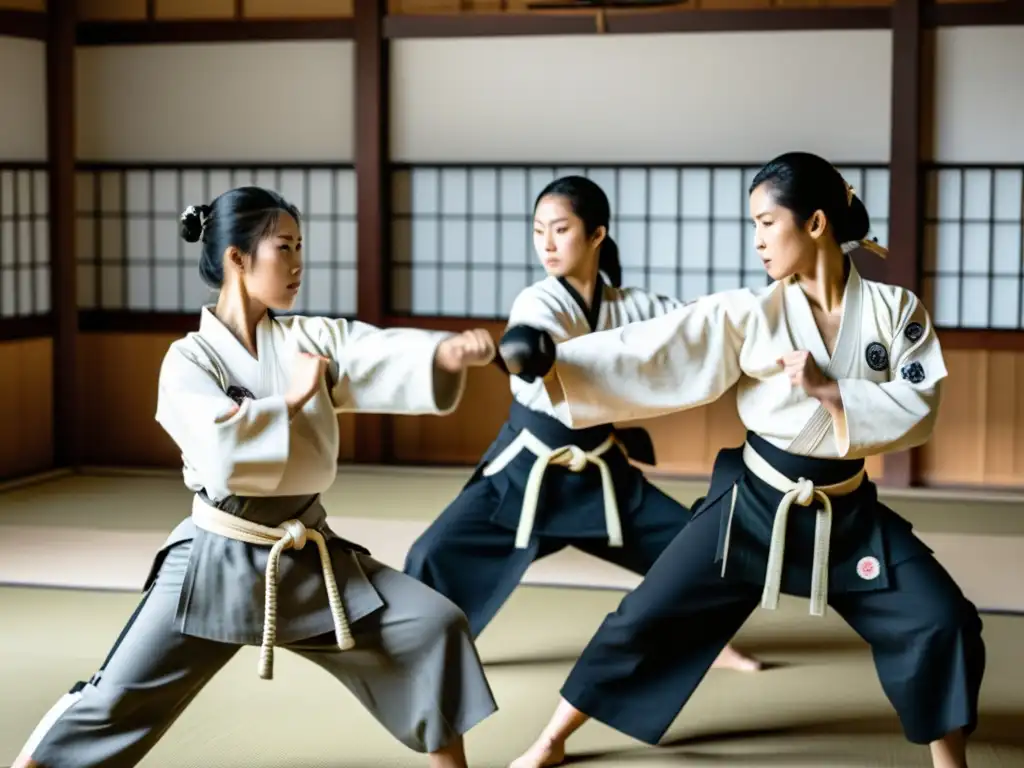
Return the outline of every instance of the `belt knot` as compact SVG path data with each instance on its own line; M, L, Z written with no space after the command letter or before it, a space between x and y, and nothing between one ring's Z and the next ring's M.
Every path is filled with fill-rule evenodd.
M792 492L795 492L794 501L801 506L809 506L815 498L815 487L813 482L805 478L800 478L795 484Z
M585 469L589 462L589 458L586 452L578 446L574 445L569 445L559 449L553 458L555 462L567 467L571 471L575 473L581 472Z
M281 538L285 541L283 548L287 549L289 546L296 550L302 550L308 539L306 526L298 520L293 519L286 521L279 526L286 534Z

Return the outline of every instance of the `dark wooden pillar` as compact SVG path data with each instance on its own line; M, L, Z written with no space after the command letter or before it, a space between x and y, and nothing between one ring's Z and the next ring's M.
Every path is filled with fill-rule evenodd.
M77 427L78 315L76 282L77 272L75 238L75 72L76 0L49 0L46 60L47 118L49 177L49 233L51 276L51 303L53 319L53 341L54 463L57 468L75 468L79 460L80 438Z
M355 158L357 201L357 298L359 319L378 326L383 324L387 307L387 269L389 257L390 209L389 134L389 66L388 43L384 36L383 24L388 0L354 0L355 51ZM356 461L360 463L380 463L386 461L390 454L389 417L377 415L360 415L356 421Z
M931 117L924 114L925 105L931 105L933 47L925 44L921 13L928 0L895 0L892 10L892 101L889 202L889 260L872 265L869 276L910 289L920 296L923 229L923 208L924 181L922 171L922 126L931 126ZM893 487L910 487L916 483L918 451L911 450L885 455L881 485ZM927 302L931 297L920 297Z

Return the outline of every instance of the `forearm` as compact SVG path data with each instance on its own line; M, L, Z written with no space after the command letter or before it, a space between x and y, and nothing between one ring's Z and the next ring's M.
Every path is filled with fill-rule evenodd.
M844 414L844 407L838 380L829 379L814 392L812 396L816 398L835 420L841 419Z

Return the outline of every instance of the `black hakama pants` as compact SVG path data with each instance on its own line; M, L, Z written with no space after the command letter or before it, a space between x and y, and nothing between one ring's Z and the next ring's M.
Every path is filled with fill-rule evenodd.
M592 465L577 473L560 466L549 466L545 473L534 532L525 548L515 547L516 529L523 503L525 482L536 457L525 451L500 473L489 478L478 469L459 495L411 547L403 570L454 602L467 616L473 637L480 634L512 594L529 566L536 560L571 546L643 576L690 519L690 511L648 482L618 447L603 455L613 476L623 535L622 547L609 545L603 509L600 471ZM513 403L509 421L483 459L481 467L507 447L524 428L552 447L573 444L590 451L613 432L611 426L572 431L553 419Z
M576 663L561 691L564 698L582 713L645 743L657 745L723 649L761 601L767 543L760 534L782 496L736 463L737 451L720 453L709 496L695 505L693 519L665 550L640 584L609 614ZM877 501L874 485L866 480L850 498L833 501L832 559L828 603L870 646L883 690L895 709L907 740L924 745L960 728L972 733L977 724L979 692L986 662L980 614L928 548L911 533L908 523ZM782 592L806 597L810 534L797 518L814 519L809 508L792 508ZM820 485L835 482L835 464L788 455L750 434L758 452L788 477L805 477ZM873 550L879 559L880 579L848 578L859 558ZM729 567L722 573L723 543L731 510L733 540L743 548L729 551ZM732 505L732 487L739 484L736 502Z

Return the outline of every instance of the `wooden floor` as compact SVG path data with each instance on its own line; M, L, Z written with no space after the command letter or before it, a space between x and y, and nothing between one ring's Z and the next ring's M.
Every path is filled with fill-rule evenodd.
M176 476L165 474L101 474L57 478L0 493L0 584L0 669L0 766L9 764L40 717L69 686L93 673L135 605L143 568L169 529L188 512L189 495ZM771 670L752 675L713 670L674 725L661 748L645 747L596 723L587 725L572 743L573 765L631 767L703 766L852 768L929 765L927 750L907 744L875 677L869 649L837 616L809 618L804 601L785 597L778 612L757 611L736 639L739 646L772 664ZM245 649L197 698L142 765L157 768L314 768L397 768L426 765L422 758L394 743L350 695L316 668L288 654L279 655L275 682L257 679L255 649ZM539 731L555 703L559 686L585 643L636 577L577 553L565 552L533 566L526 585L517 592L478 642L501 710L470 733L468 744L474 768L505 767ZM981 607L994 611L1021 611L1024 505L1017 501L900 497L885 500L911 521ZM468 472L346 468L325 498L336 530L370 545L380 559L398 565L410 540L454 497ZM988 671L982 694L982 721L970 754L973 768L1024 767L1024 675L1020 649L1024 646L1024 616L985 614ZM702 491L701 485L666 481L658 484L686 504Z

